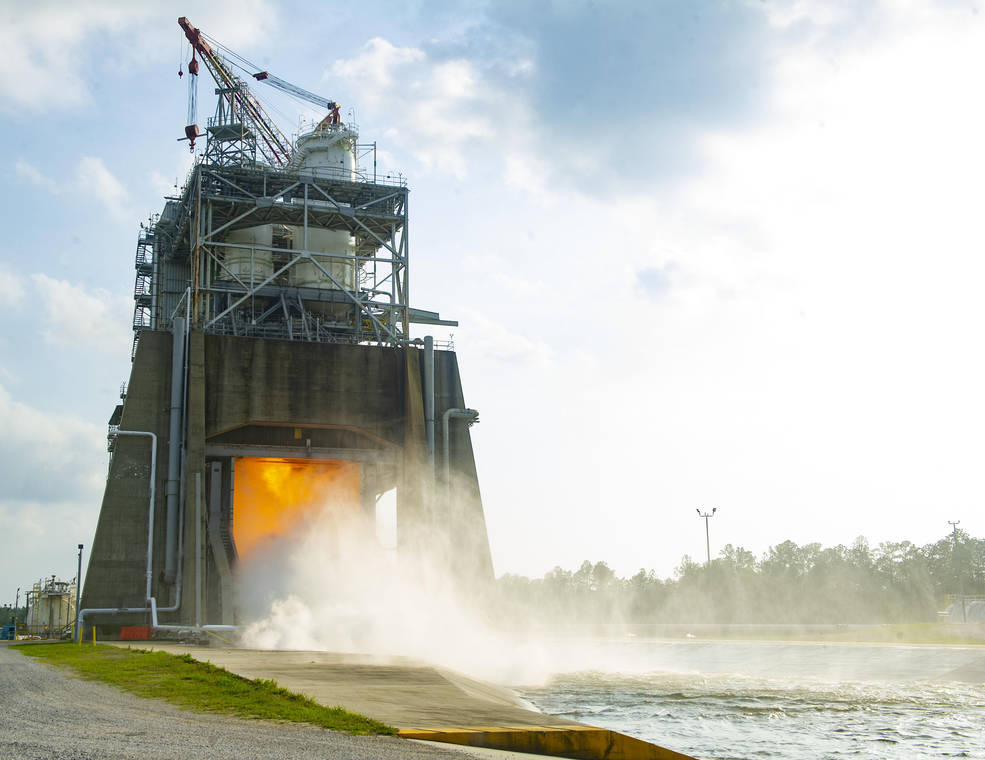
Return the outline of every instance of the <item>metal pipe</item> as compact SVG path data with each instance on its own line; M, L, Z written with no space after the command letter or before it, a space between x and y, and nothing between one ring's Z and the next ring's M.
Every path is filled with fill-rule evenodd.
M220 630L223 631L237 631L241 629L241 626L237 625L210 624L204 625L182 625L160 624L155 626L152 626L154 630L193 631L199 630L206 631Z
M106 608L87 608L80 611L79 616L79 628L76 639L76 643L81 643L81 635L85 618L90 615L97 614L115 614L146 613L147 609L146 605L142 607Z
M424 337L424 403L427 449L430 478L430 486L433 490L435 475L435 421L434 352L433 337L429 335Z
M82 584L81 575L82 554L83 548L83 544L78 544L78 566L76 582L77 586L76 601L76 616L75 625L76 631L78 631L79 621L79 616L81 589Z
M198 623L194 625L180 625L158 624L158 612L171 611L170 608L158 608L155 599L149 599L151 611L151 626L153 630L174 630L178 631L199 630L238 630L241 626L233 625L202 625Z
M477 420L479 415L478 411L471 409L453 408L445 411L442 416L443 446L443 469L444 481L446 489L450 489L450 457L449 434L449 418L456 417L466 418L473 422Z
M151 598L153 569L152 564L153 556L156 483L156 467L157 437L155 433L144 431L130 431L118 430L116 434L126 436L146 436L151 438L152 445L151 456L150 482L148 504L148 536L146 558L146 567L145 576L146 580L145 591L145 598Z
M177 567L174 579L175 595L173 604L167 607L158 607L157 612L174 612L179 610L181 606L183 580L184 548L185 479L186 457L184 436L182 434L180 443L179 492L180 496L178 505L178 522L176 534L177 546ZM183 381L188 375L188 366L190 330L186 329L182 331L184 340L182 349L183 359L181 372L182 382L182 410L179 414L179 420L183 422L183 411L187 406L187 383ZM186 316L185 325L190 324L190 317L189 304L186 303Z
M201 626L202 600L202 569L201 565L202 553L202 535L201 494L201 472L195 472L196 484L196 502L195 523L196 537L195 548L196 552L195 561L195 580L196 584L195 597L195 618L196 626Z
M147 436L152 440L149 494L147 555L145 577L145 600L153 599L151 593L153 570L153 547L155 503L156 469L157 435L148 431L137 431L117 430L116 436ZM119 614L131 612L146 612L146 606L139 608L91 608L78 611L77 641L81 643L81 635L84 624L84 619L87 614Z
M181 604L183 576L184 542L183 537L184 509L179 512L178 534L182 537L178 544L178 552L176 576L174 585L175 591L174 603L167 607L157 607L157 612L174 612L180 610ZM152 597L153 604L156 606L156 599Z
M166 488L166 529L164 578L166 583L174 584L176 570L178 505L180 478L180 450L182 435L182 412L184 385L184 342L185 320L177 317L173 322L171 390L168 465L168 478Z

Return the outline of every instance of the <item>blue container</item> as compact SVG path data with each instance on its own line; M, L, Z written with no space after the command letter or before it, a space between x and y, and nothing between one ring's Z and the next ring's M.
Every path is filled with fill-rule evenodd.
M4 626L0 629L0 640L14 640L15 636L14 629L14 625Z

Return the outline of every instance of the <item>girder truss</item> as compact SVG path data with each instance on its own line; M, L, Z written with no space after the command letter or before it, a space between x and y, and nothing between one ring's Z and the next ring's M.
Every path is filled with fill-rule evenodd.
M409 336L408 189L404 183L356 182L318 175L311 170L287 171L258 166L218 166L200 163L194 167L181 197L172 199L153 230L153 264L138 271L138 289L142 291L140 325L168 328L174 308L185 289L190 289L192 325L207 332L298 340L395 345ZM244 278L226 266L225 252L237 248L250 250L251 263L258 252L270 252L274 270L269 276ZM353 236L356 246L347 254L307 250L308 232L317 229L344 230ZM271 246L238 244L225 238L232 231L269 224L289 234L274 235ZM290 270L307 261L323 273L323 287L291 286ZM354 284L340 281L331 267L341 261L352 262L358 275Z

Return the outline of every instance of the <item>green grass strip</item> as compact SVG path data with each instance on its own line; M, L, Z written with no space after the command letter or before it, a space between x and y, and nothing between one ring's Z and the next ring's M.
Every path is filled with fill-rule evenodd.
M159 651L123 648L106 645L78 645L70 643L17 645L21 653L61 666L70 668L86 679L103 681L143 697L162 699L189 710L230 714L242 717L307 723L333 730L356 734L395 734L393 727L339 707L326 707L305 696L280 687L274 680L244 678L212 664L196 660L189 655L175 655Z

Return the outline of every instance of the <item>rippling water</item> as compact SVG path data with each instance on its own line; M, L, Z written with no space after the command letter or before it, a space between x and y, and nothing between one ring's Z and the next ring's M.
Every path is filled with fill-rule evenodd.
M520 693L543 711L626 733L701 758L765 758L811 760L841 758L902 760L949 757L985 758L985 685L979 676L985 663L985 650L977 648L722 642L671 642L633 641L597 643L597 662L606 663L606 669L555 674L546 685L519 689Z

